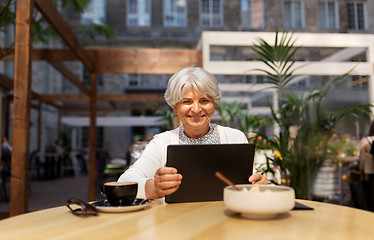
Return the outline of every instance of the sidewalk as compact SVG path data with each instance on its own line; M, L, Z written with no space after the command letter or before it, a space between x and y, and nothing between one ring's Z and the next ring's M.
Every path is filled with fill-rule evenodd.
M51 180L30 180L29 200L28 205L29 203L28 211L35 211L44 209L54 207L65 205L68 198L71 197L76 197L86 201L88 200L88 175L77 177L65 177L57 179ZM9 202L5 202L0 198L0 219L4 218L9 216Z

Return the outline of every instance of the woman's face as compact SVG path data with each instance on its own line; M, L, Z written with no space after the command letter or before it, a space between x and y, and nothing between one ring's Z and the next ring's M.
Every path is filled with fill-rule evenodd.
M213 115L215 108L212 100L209 96L200 93L192 87L185 92L182 100L178 103L174 109L174 113L176 114L183 124L185 133L188 137L193 138L199 138L205 135L209 130L209 123Z

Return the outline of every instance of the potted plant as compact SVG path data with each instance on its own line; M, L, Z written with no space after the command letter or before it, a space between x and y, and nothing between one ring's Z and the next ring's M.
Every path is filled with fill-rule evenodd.
M294 72L297 68L294 66L296 53L299 48L294 46L295 42L293 35L287 32L280 34L277 31L275 35L275 44L272 46L262 39L251 48L260 56L256 59L262 62L271 70L263 69L255 69L266 74L267 83L272 84L273 88L277 89L279 93L280 107L276 110L269 104L271 111L271 118L280 128L280 133L271 139L264 134L259 134L270 146L276 154L267 157L267 165L278 166L286 183L295 189L296 198L309 199L310 195L311 186L319 168L328 156L328 142L335 132L336 123L342 119L351 116L362 119L366 119L371 113L370 104L345 107L337 110L333 110L326 108L327 94L331 86L345 78L347 74L332 78L321 87L307 91L303 94L297 95L288 90L287 87L295 76ZM269 167L264 170L266 172L274 172L274 168Z

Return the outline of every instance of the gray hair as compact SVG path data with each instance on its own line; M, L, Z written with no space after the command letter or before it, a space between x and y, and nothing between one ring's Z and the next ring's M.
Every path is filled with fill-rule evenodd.
M215 108L219 106L221 102L221 91L219 90L218 83L215 77L204 69L200 67L193 66L184 68L175 73L169 80L168 85L166 91L164 95L166 101L168 105L174 109L177 103L182 100L185 92L192 87L201 93L211 97Z

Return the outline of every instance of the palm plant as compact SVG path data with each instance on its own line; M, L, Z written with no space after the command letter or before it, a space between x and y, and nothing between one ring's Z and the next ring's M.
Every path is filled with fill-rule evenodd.
M217 107L217 111L221 117L221 121L223 125L227 126L231 126L233 123L238 117L241 112L241 109L243 105L242 103L234 101L235 102L221 102L221 104Z
M330 110L326 108L326 97L330 87L345 78L348 73L338 77L330 79L325 85L319 88L308 91L301 95L297 95L287 90L287 87L295 76L295 55L299 47L294 47L295 41L292 34L285 32L279 37L279 33L276 32L275 44L272 46L262 39L251 48L260 56L257 60L262 62L272 70L262 69L255 69L265 73L268 83L272 84L274 88L278 89L280 98L280 107L276 112L270 103L272 120L280 127L280 133L272 139L266 139L270 145L278 154L271 156L267 156L267 166L271 162L279 167L288 184L295 189L296 198L310 198L310 189L317 172L322 163L328 158L327 142L334 133L337 122L349 116L361 119L366 119L371 113L371 104L366 104L341 108L337 110ZM267 168L266 171L273 172L273 168Z
M159 127L161 132L167 131L175 128L176 122L176 116L173 111L169 106L161 105L157 103L147 103L152 106L156 109L155 114L158 116L162 116L159 121L160 122L160 126Z

